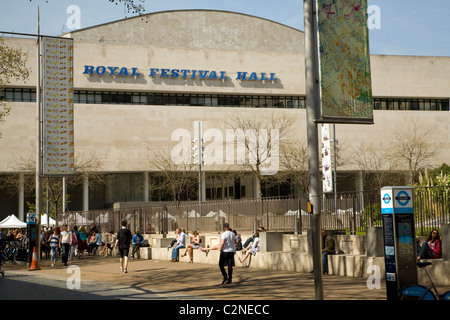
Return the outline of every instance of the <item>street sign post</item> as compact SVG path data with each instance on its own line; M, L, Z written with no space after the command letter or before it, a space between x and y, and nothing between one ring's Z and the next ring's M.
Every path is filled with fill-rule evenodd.
M417 254L415 238L413 195L412 188L408 187L385 187L381 189L381 203L383 227L383 232L385 264L387 300L397 300L399 297L399 290L404 286L411 283L417 283L417 273L416 262Z

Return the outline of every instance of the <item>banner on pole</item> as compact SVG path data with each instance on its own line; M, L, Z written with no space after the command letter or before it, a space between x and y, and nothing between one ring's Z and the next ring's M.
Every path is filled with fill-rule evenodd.
M333 192L332 175L331 149L331 142L329 124L321 124L322 149L322 184L324 193Z
M58 175L64 176L74 174L74 138L73 95L74 91L73 84L73 39L42 37L42 80L43 84L42 93L42 137L43 141L42 166L42 171L43 175L51 176Z
M321 118L317 121L325 123L352 123L373 124L373 111L371 81L370 58L367 21L367 0L316 0L318 11L318 27L320 74Z

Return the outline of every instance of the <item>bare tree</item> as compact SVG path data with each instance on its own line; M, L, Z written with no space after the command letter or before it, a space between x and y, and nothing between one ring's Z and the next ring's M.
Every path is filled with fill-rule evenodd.
M386 151L382 152L375 150L372 146L362 145L354 146L351 152L353 155L349 161L352 164L358 167L361 172L364 185L369 187L369 189L379 189L388 183L391 172L392 168L390 159L391 157Z
M297 141L295 142L287 142L280 147L280 172L276 175L278 182L289 181L303 194L308 194L309 179L308 170L308 156L307 147L304 142Z
M193 171L194 165L186 162L176 163L173 161L170 150L166 149L156 150L149 149L149 163L151 167L156 169L158 173L151 184L152 191L158 192L162 194L166 194L170 192L175 202L180 201L183 194L188 196L195 191L196 172ZM153 182L157 179L157 183Z
M292 128L295 120L284 115L279 116L273 111L269 116L264 118L259 114L249 114L245 115L242 113L229 115L227 121L227 125L233 129L236 135L235 145L238 153L238 158L241 156L241 162L237 161L237 165L244 170L252 172L255 176L259 187L259 196L261 197L262 193L261 188L261 181L266 176L278 173L280 160L280 150L284 144L288 141L288 135ZM246 155L245 159L239 153L240 146L244 150Z
M392 149L391 160L394 167L400 170L406 168L410 172L411 184L417 183L419 176L419 172L432 167L434 161L438 154L439 146L435 142L431 143L429 136L429 130L426 128L421 128L413 121L408 130L400 131L395 131L395 140L392 144Z
M36 167L35 156L31 151L28 155L17 155L11 166L14 173L0 177L0 188L4 189L12 195L16 195L20 184L23 184L24 192L25 196L35 196L35 173ZM75 158L75 170L76 174L67 178L67 187L80 185L86 176L89 176L90 188L94 189L107 183L107 175L101 173L100 171L103 166L103 161L101 157L92 152L88 154L76 153ZM62 177L45 177L42 181L42 198L44 202L49 201L50 205L50 212L54 215L60 212L60 208L62 208L63 186L63 181ZM29 204L31 211L34 207L34 204ZM47 187L49 192L47 193Z

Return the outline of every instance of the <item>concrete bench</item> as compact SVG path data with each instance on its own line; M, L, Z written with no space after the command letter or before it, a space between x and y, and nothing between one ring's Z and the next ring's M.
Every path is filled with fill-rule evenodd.
M218 263L219 257L219 250L210 250L207 256L205 252L203 252L198 249L193 249L193 263L204 263L211 264ZM171 259L172 249L168 250L166 246L165 248L151 248L151 260L157 260L170 261ZM184 257L181 256L184 252L185 249L179 249L179 255L180 253L179 260L181 262L189 262L189 256L187 255Z
M366 277L369 275L367 272L369 266L374 265L379 266L382 278L384 279L384 257L368 257L367 255L349 254L335 254L333 255L328 255L328 274L333 275L351 277Z
M378 266L380 269L380 275L382 280L385 280L385 264L384 257L368 257L364 255L338 254L328 256L328 264L329 274L332 275L352 277L361 277L366 278L371 274L367 272L369 266L374 265ZM434 263L427 269L431 277L435 283L441 286L450 286L450 261L446 261L442 259L432 259L428 260L422 259L421 262L430 262ZM417 269L418 275L418 281L420 284L429 285L429 281L424 270Z
M152 259L152 252L151 247L140 247L139 250L140 255L140 259L147 260Z
M419 261L424 262L430 262L433 264L427 267L428 272L432 280L437 284L444 286L450 286L450 261L446 261L442 259L423 259ZM430 283L425 271L420 269L418 271L418 282L423 285L428 286Z

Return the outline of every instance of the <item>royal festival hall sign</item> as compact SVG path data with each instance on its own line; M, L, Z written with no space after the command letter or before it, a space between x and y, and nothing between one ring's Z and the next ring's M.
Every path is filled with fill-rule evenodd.
M181 69L161 68L151 68L145 73L140 72L138 68L117 67L105 66L99 66L85 65L83 74L89 75L106 76L137 77L144 76L146 75L152 78L156 78L187 79L214 80L226 80L230 79L226 71L200 70ZM275 73L255 72L242 72L240 71L236 73L236 80L255 81L265 81L274 82L279 81Z

